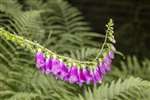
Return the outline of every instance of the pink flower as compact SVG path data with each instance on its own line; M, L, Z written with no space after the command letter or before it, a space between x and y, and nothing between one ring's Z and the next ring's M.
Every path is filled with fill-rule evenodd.
M69 74L68 82L69 81L71 83L77 83L79 81L78 70L76 66L72 66L74 67L71 67Z
M44 54L41 52L37 52L35 57L37 68L41 70L43 73L50 74L54 75L57 79L62 79L60 80L68 81L70 83L75 83L81 86L84 84L88 84L93 83L95 84L101 82L103 78L103 77L107 72L111 70L111 65L113 57L114 59L114 54L111 50L108 55L104 57L103 61L101 62L99 62L99 64L96 68L92 70L88 70L88 68L79 68L76 66L69 67L62 61L56 58L45 58Z
M52 72L51 70L52 68L52 59L51 58L47 58L46 60L45 69L45 73L48 74Z
M61 80L62 78L62 80L67 78L67 77L69 73L69 68L66 66L68 65L66 65L62 62L60 62L60 73L58 74L58 78L59 76Z
M83 73L83 69L78 69L79 80L78 83L80 86L84 83L86 82L86 80L85 73Z
M85 77L86 83L86 84L90 84L92 80L92 75L91 75L89 70L87 69L89 68L83 68L83 73Z
M108 55L111 59L114 59L114 52L112 51L110 51Z
M35 58L37 68L42 70L43 72L45 69L45 58L43 53L41 52L37 52Z
M51 66L52 69L51 70L52 74L57 75L59 74L61 70L60 67L60 61L55 58L53 58L52 61L52 68Z

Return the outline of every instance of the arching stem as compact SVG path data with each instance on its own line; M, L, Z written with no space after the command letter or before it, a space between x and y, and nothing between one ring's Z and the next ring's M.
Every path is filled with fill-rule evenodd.
M105 39L103 44L98 54L99 55L97 55L95 60L97 60L99 62L98 60L101 55L103 52L104 46L106 45L108 36L108 33L106 33Z

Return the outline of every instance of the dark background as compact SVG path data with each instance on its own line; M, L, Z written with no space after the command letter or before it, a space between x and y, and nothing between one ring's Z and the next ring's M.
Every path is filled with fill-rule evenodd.
M78 8L82 13L85 18L90 24L94 31L101 33L103 33L105 32L104 27L109 18L113 18L113 19L115 23L115 29L117 41L117 49L122 52L126 55L136 55L140 58L150 58L150 1L148 0L69 0L70 3L74 6Z

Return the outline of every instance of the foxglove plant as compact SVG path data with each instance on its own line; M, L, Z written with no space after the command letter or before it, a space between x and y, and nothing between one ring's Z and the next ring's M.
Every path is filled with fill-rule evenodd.
M26 39L25 39L22 37L11 34L8 32L2 29L0 29L1 33L0 36L1 36L11 41L19 44L20 46L25 47L35 54L35 62L37 67L42 73L55 76L58 79L63 80L70 83L75 84L81 85L86 84L94 84L101 83L105 74L111 70L111 67L112 61L114 58L115 49L113 45L114 42L115 44L115 41L113 33L114 33L113 28L113 23L111 19L108 24L106 26L107 28L106 33L105 40L96 58L92 61L81 61L77 60L67 57L56 54L50 50L47 49L37 43L35 43Z
M109 51L107 55L104 57L102 61L100 61L98 65L93 69L89 68L91 69L89 70L88 66L86 66L80 67L75 64L74 64L70 66L65 63L66 62L61 61L56 58L50 57L52 58L46 58L46 55L40 51L38 52L37 52L35 57L36 61L37 68L43 72L47 74L51 74L53 75L57 78L68 82L71 83L80 84L78 85L86 84L95 83L93 84L99 83L101 82L105 74L111 70L111 66L112 60L114 57L114 53L113 51Z

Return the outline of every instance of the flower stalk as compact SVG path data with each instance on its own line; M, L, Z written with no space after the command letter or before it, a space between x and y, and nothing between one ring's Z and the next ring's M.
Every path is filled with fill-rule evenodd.
M35 62L38 69L42 72L46 74L50 74L54 75L57 79L60 79L66 81L70 83L74 83L80 85L80 86L84 84L94 84L101 83L103 78L105 74L111 70L111 65L112 61L114 58L114 48L113 43L115 43L115 40L113 34L113 23L111 19L107 25L106 24L107 29L106 32L106 36L103 44L101 49L96 58L96 60L90 61L82 61L70 58L65 56L59 55L46 48L45 48L36 42L33 42L24 38L23 37L12 34L7 31L3 30L5 29L0 28L0 37L4 38L18 44L19 45L24 48L26 48L32 52L34 55L35 53Z

